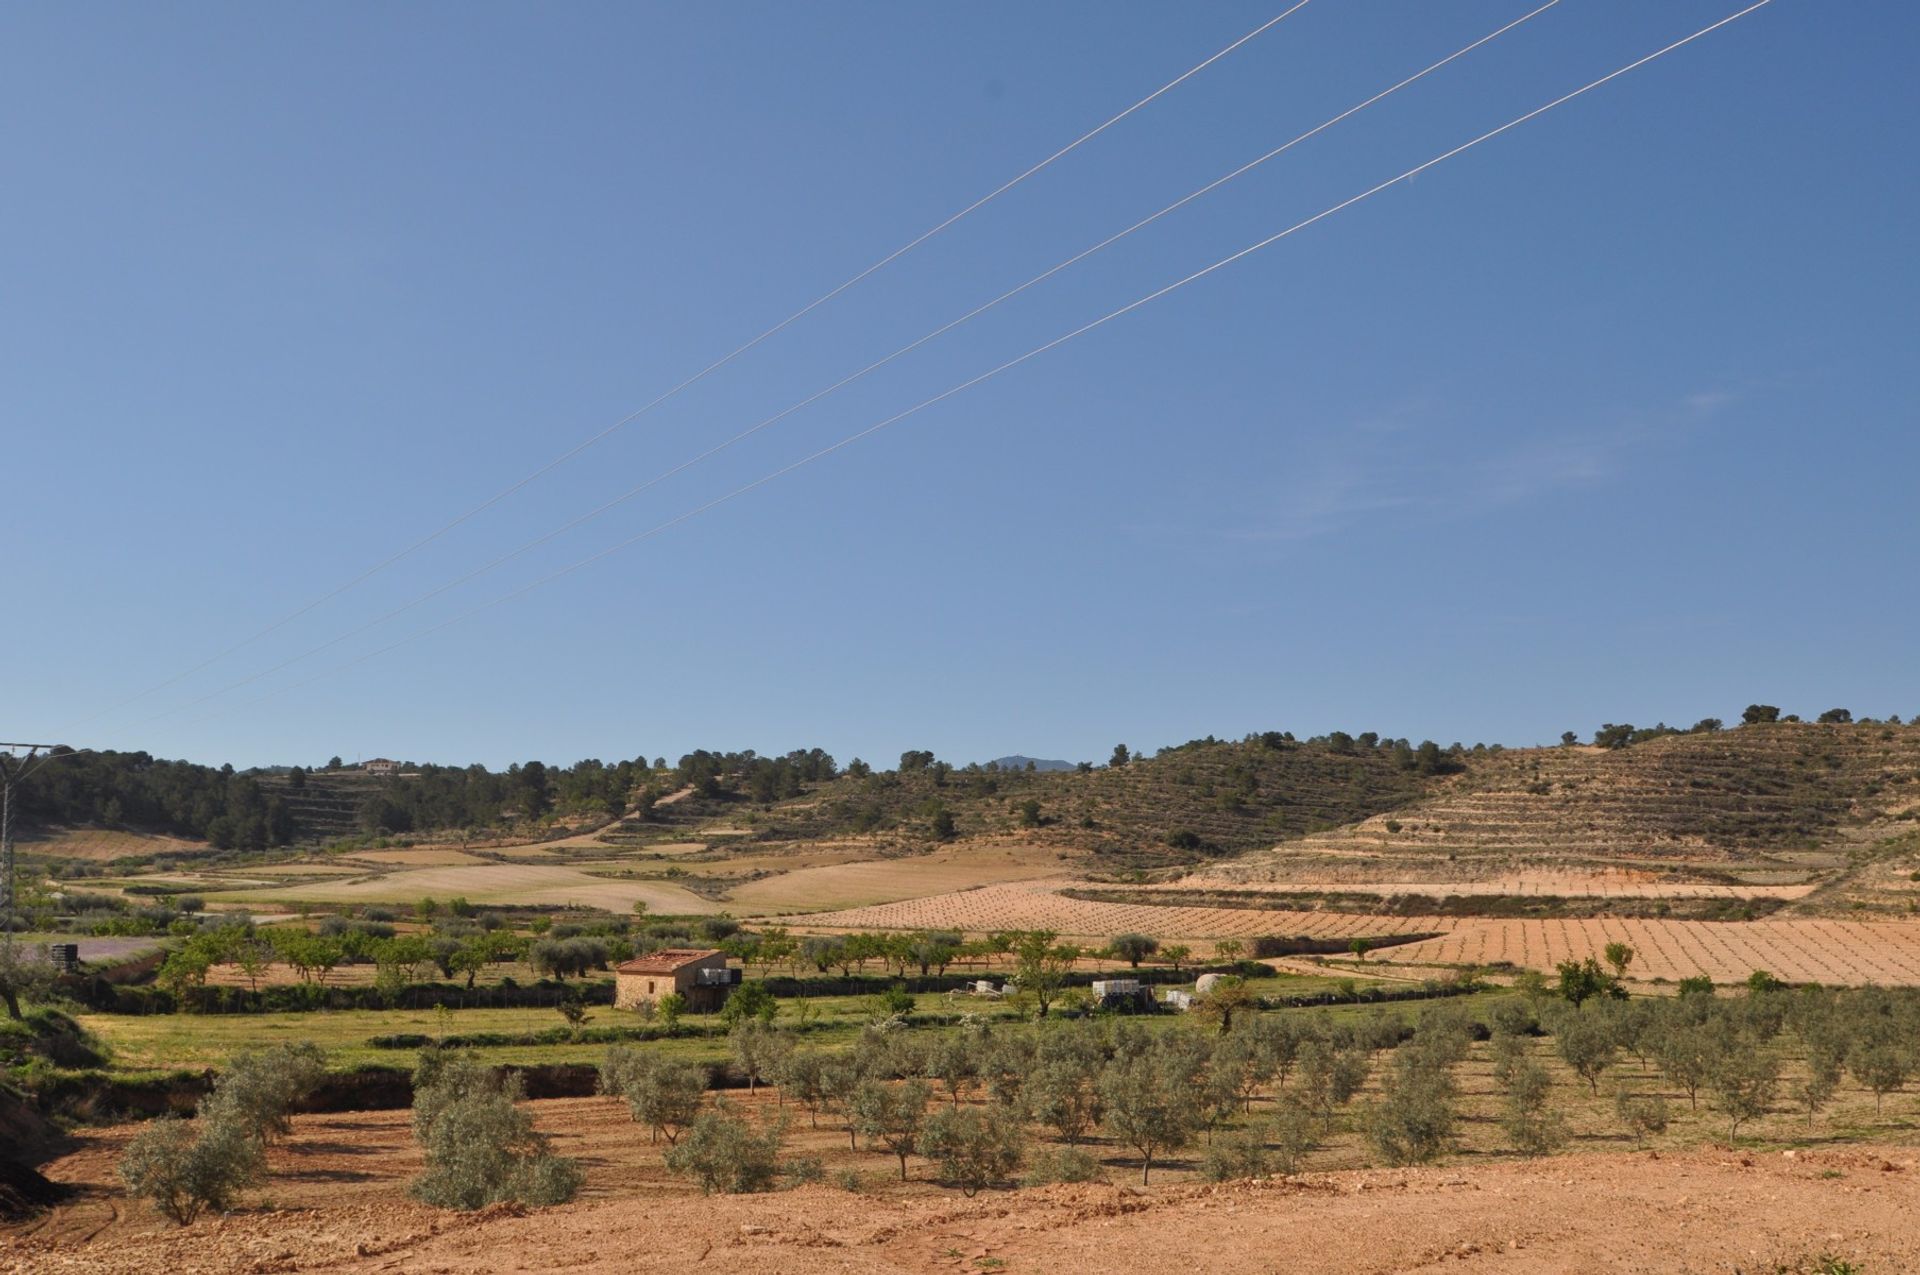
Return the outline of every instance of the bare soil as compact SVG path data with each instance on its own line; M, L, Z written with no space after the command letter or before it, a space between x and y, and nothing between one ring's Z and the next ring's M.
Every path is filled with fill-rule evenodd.
M1792 1272L1826 1252L1876 1273L1920 1269L1920 1163L1911 1144L1774 1152L1690 1151L1580 1153L1542 1160L1329 1172L1213 1187L1174 1174L1142 1190L1122 1163L1111 1166L1112 1183L983 1192L972 1200L927 1181L931 1167L916 1159L904 1185L885 1156L848 1150L844 1135L796 1120L791 1144L863 1173L859 1192L821 1184L762 1196L704 1198L662 1172L657 1148L606 1099L532 1103L559 1151L583 1159L589 1186L576 1204L539 1212L500 1207L469 1216L430 1209L406 1198L405 1181L420 1168L403 1111L299 1117L293 1138L273 1151L273 1180L240 1211L179 1230L118 1192L112 1167L132 1128L90 1131L73 1151L44 1167L48 1177L78 1186L78 1196L32 1222L0 1229L0 1271L119 1273L349 1271L429 1272L697 1270L705 1272L1151 1271L1384 1273L1429 1271Z

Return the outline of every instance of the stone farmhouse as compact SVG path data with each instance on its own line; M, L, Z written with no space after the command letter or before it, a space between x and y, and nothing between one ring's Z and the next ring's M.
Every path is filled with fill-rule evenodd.
M633 1009L677 992L693 1012L708 1012L720 1007L740 980L742 971L728 967L725 953L711 949L662 949L623 963L616 968L615 1008Z

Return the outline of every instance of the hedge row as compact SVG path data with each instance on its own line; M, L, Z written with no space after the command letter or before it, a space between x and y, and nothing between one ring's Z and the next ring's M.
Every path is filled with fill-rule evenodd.
M70 980L63 991L96 1012L140 1015L173 1013L234 1014L339 1010L506 1008L553 1008L571 999L592 1005L612 1005L615 984L607 979L569 983L550 979L527 984L507 980L470 989L455 983L421 983L390 991L370 985L336 986L313 984L274 985L256 990L230 986L205 986L189 989L184 999L156 986L120 986L99 978Z

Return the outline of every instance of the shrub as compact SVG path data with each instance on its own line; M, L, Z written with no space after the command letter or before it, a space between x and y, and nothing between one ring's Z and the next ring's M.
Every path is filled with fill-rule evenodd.
M1142 1154L1142 1185L1147 1182L1155 1154L1185 1146L1197 1128L1200 1120L1193 1069L1182 1057L1171 1032L1145 1050L1118 1056L1101 1072L1096 1086L1104 1109L1104 1123L1119 1141Z
M778 1011L778 1001L762 980L743 984L729 995L720 1012L721 1021L730 1028L751 1018L770 1025Z
M1151 936L1135 933L1129 933L1114 937L1110 942L1109 951L1117 959L1125 960L1133 967L1137 968L1141 962L1159 951L1159 941Z
M780 1168L780 1177L783 1185L789 1188L823 1182L827 1176L822 1158L811 1156L799 1156L784 1162Z
M1453 1081L1444 1067L1410 1049L1399 1053L1383 1088L1383 1097L1368 1112L1367 1133L1372 1146L1392 1165L1420 1164L1438 1158L1450 1145L1455 1119Z
M734 1058L749 1081L749 1094L753 1093L758 1083L779 1075L783 1059L794 1051L794 1038L788 1033L774 1029L760 1018L745 1018L738 1021L730 1033L730 1045Z
M1567 1010L1556 1015L1550 1025L1558 1051L1569 1066L1590 1084L1590 1092L1597 1093L1599 1076L1614 1063L1617 1052L1616 1034L1610 1019L1601 1007Z
M1042 1152L1033 1157L1023 1183L1029 1187L1055 1183L1079 1183L1104 1180L1104 1174L1097 1159L1085 1150L1075 1147L1065 1147Z
M1304 1098L1325 1119L1335 1106L1344 1106L1362 1088L1371 1069L1369 1054L1365 1049L1349 1043L1335 1047L1315 1038L1301 1046L1299 1057L1300 1085Z
M1637 1144L1644 1145L1650 1136L1666 1131L1669 1119L1665 1097L1658 1094L1635 1094L1623 1088L1616 1092L1615 1101L1616 1112L1621 1121L1633 1135Z
M214 1090L201 1111L202 1118L232 1118L250 1135L263 1144L290 1131L289 1114L293 1106L316 1088L325 1075L325 1054L310 1042L293 1045L278 1045L264 1051L242 1053L231 1059L225 1072L216 1080Z
M958 1184L969 1198L982 1187L1008 1178L1019 1165L1024 1155L1024 1135L1018 1123L1003 1111L955 1108L936 1112L927 1119L918 1139L919 1153L937 1162L943 1179Z
M1776 1093L1781 1067L1779 1056L1771 1049L1743 1035L1733 1035L1718 1053L1709 1074L1709 1082L1720 1110L1729 1118L1729 1140L1736 1136L1740 1125L1767 1112Z
M1299 1171L1307 1155L1318 1147L1321 1133L1320 1121L1306 1105L1295 1098L1289 1097L1280 1103L1268 1129L1268 1137L1273 1145L1271 1159L1273 1169L1282 1174L1291 1175Z
M912 1013L916 1006L916 999L908 990L904 983L896 983L874 997L874 1005L876 1016L895 1017Z
M694 1121L682 1141L667 1152L664 1160L670 1172L694 1177L704 1194L770 1191L779 1171L778 1156L782 1133L780 1127L754 1127L721 1099Z
M1021 1092L1025 1108L1035 1120L1051 1128L1068 1144L1075 1145L1099 1122L1101 1111L1099 1092L1095 1082L1098 1065L1070 1057L1047 1057L1039 1060L1025 1078Z
M409 1189L419 1200L441 1207L470 1210L509 1200L537 1206L567 1202L578 1192L582 1177L576 1162L551 1154L546 1139L533 1129L531 1116L516 1105L524 1093L518 1075L503 1075L466 1056L439 1057L429 1050L417 1071L413 1121L415 1134L425 1149L426 1169Z
M1209 1181L1215 1182L1264 1176L1268 1170L1268 1158L1264 1134L1256 1126L1232 1131L1225 1136L1212 1139L1207 1148L1202 1167L1202 1174Z
M1523 1058L1510 1067L1505 1080L1506 1096L1502 1126L1520 1154L1531 1156L1544 1155L1560 1146L1566 1139L1565 1123L1560 1115L1548 1108L1552 1080L1545 1068L1530 1058Z
M676 1144L683 1130L698 1118L708 1080L704 1069L690 1063L670 1061L653 1054L616 1046L610 1049L600 1069L600 1092L626 1099L632 1120L648 1125L652 1142L665 1135L670 1145Z
M265 1167L260 1143L237 1119L207 1119L192 1125L171 1115L154 1121L131 1141L117 1169L131 1196L148 1200L164 1215L182 1227L189 1224L204 1210L226 1211L239 1192L256 1181Z
M894 1085L872 1080L862 1082L853 1092L850 1103L851 1124L857 1131L884 1146L900 1160L900 1180L906 1181L908 1157L917 1147L931 1097L931 1090L925 1082L917 1079Z

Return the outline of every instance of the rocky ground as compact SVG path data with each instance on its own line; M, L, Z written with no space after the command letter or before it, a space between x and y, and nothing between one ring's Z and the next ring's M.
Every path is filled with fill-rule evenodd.
M703 1198L661 1172L657 1150L604 1099L534 1103L558 1150L583 1159L589 1187L576 1204L540 1212L499 1208L468 1216L429 1209L406 1198L405 1180L419 1168L403 1111L300 1117L293 1138L273 1152L273 1180L239 1212L179 1230L118 1193L112 1167L131 1129L95 1130L44 1168L49 1177L79 1187L76 1197L28 1223L0 1229L0 1271L114 1273L353 1271L464 1273L507 1271L917 1272L1313 1271L1344 1275L1423 1271L1764 1272L1809 1270L1826 1253L1873 1273L1920 1270L1920 1147L1906 1145L1785 1152L1584 1153L1536 1161L1473 1161L1415 1170L1353 1170L1211 1187L1174 1173L1144 1191L1117 1167L1113 1183L984 1192L972 1200L923 1180L900 1185L881 1156L847 1151L844 1135L796 1127L798 1149L829 1155L829 1170L859 1166L861 1190L819 1184L762 1196Z

